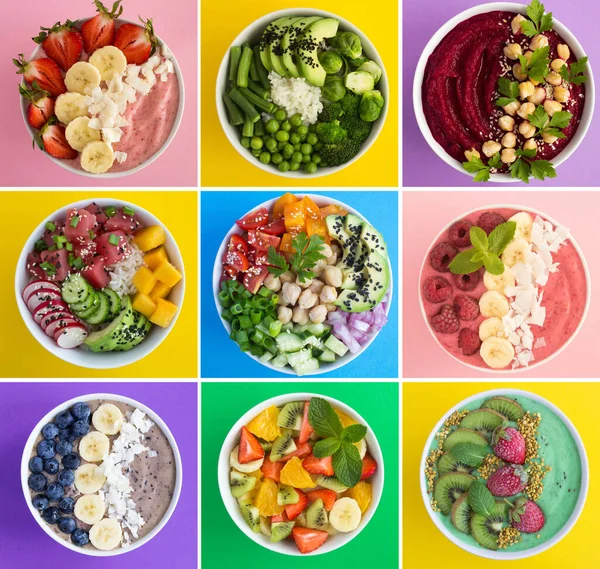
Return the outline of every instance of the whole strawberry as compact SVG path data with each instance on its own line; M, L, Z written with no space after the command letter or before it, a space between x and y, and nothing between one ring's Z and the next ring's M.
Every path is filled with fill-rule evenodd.
M506 462L513 464L524 464L526 452L525 441L521 433L517 430L511 427L500 426L494 432L492 438L492 447L495 455Z
M545 518L543 513L539 506L534 502L523 497L516 500L514 505L510 513L510 518L512 526L521 532L526 533L535 533L541 530L545 523Z
M521 492L526 486L528 479L527 473L520 465L506 465L495 472L487 479L487 487L494 496L503 497L508 497L513 496Z

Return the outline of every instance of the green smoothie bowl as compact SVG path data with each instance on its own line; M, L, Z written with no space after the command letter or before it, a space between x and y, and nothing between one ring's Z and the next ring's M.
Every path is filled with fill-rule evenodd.
M570 420L556 406L534 393L512 389L501 389L477 394L457 404L438 422L427 441L421 461L421 489L426 508L434 523L445 536L461 548L478 556L491 559L522 559L538 554L559 542L574 526L584 506L588 490L589 476L587 456L581 438Z

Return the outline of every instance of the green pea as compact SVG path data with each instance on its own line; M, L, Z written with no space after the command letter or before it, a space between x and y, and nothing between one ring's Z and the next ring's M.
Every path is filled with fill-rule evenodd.
M319 140L317 135L313 133L309 133L306 140L308 144L314 145L318 143Z
M290 165L290 171L298 171L300 168L300 163L296 162L292 162Z
M323 148L323 143L321 142L317 142L314 146L314 150L318 152L319 151Z
M286 111L282 109L278 109L274 114L274 118L278 121L282 122L282 121L286 120L287 116L287 115Z
M287 142L289 139L289 133L285 131L281 130L279 130L275 135L276 139L281 142Z
M268 150L272 152L276 150L277 148L277 142L275 139L271 138L266 142L266 146Z
M298 144L300 141L300 136L296 133L294 132L290 134L290 138L289 140L291 144Z
M281 163L283 161L283 157L280 153L277 153L273 154L271 159L273 163L273 164L277 165Z
M263 140L259 137L256 136L251 139L251 148L255 149L256 150L260 150L263 146Z
M294 145L294 150L299 152L301 148L301 144L299 143L295 144Z
M277 149L281 151L285 147L287 143L284 141L279 141L277 145Z
M290 164L288 161L284 160L278 165L279 170L282 172L287 172L290 168Z
M250 148L251 144L251 142L250 138L246 137L243 137L241 140L241 145L245 148Z
M268 164L271 160L271 154L268 152L264 151L263 153L262 151L259 157L260 161L264 164Z
M316 164L320 164L322 160L320 155L315 153L315 154L312 155L311 160L313 162Z
M302 162L306 164L307 163L311 162L311 156L308 154L303 154Z
M292 128L292 127L291 123L287 120L286 120L281 123L280 129L284 131L289 132Z
M312 145L308 144L302 144L301 149L302 154L308 155L312 154L313 150Z
M289 159L292 155L294 153L294 149L292 145L290 144L286 144L286 145L283 149L283 155L285 159Z
M265 127L266 131L270 133L274 133L278 131L280 126L279 122L275 119L271 119L266 123Z
M263 141L264 144L266 145L267 141L272 139L271 138L269 135L265 135L261 137Z
M305 164L304 169L307 173L311 173L312 174L316 172L318 167L316 166L318 165L313 162L310 162Z
M290 122L293 127L298 127L302 125L302 119L300 114L296 113L290 118Z
M254 157L259 157L261 153L261 150L257 149L252 149L251 151Z
M311 124L309 127L309 132L314 133L316 132L317 126L316 124Z
M308 133L308 128L306 125L302 125L298 127L297 132L300 136L307 135Z
M292 164L293 163L301 163L303 158L303 156L301 152L294 151L291 157Z
M305 135L301 135L300 139L302 143L306 141L307 137L307 134L303 134Z

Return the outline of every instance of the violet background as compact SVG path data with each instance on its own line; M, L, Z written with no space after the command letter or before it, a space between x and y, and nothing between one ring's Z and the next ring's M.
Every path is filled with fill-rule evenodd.
M477 184L442 161L426 142L417 124L413 108L412 93L415 70L423 49L437 30L454 16L465 10L486 3L475 0L449 0L435 2L431 10L424 10L423 0L403 0L403 186L462 186L481 188L501 187L506 189L541 186L597 186L597 170L591 166L597 161L597 139L600 135L600 120L595 112L590 128L581 144L569 159L557 169L558 178L541 181L533 180L529 185L522 183L497 183ZM600 3L595 0L570 0L566 3L555 0L542 0L548 12L553 12L556 18L576 36L589 58L592 69L596 74L596 85L600 74L600 48L597 25L600 20ZM529 4L529 0L521 0L521 4Z
M198 387L195 383L3 383L0 386L0 415L3 419L3 435L0 447L0 486L3 501L0 519L0 566L4 569L38 569L42 567L74 567L124 569L140 568L149 569L161 569L173 566L174 558L178 569L194 569L198 568L197 487L198 441L197 409ZM109 558L84 556L61 546L45 534L34 519L26 505L21 486L20 471L22 453L28 437L38 421L53 408L67 400L90 393L113 393L130 397L149 407L167 424L177 442L183 462L183 486L178 504L170 520L153 539L137 550Z

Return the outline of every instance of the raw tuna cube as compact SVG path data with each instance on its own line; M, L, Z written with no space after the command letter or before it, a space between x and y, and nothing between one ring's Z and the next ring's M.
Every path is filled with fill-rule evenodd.
M85 209L71 208L67 210L67 214L64 231L65 235L69 240L73 244L77 243L84 244L91 240L90 232L93 231L96 226L96 216Z
M28 273L39 279L46 280L47 278L45 271L41 268L39 266L41 262L41 256L39 252L33 251L28 254L26 262L26 269Z
M96 253L97 247L96 243L92 241L89 241L83 244L77 243L73 243L73 250L72 252L75 258L80 257L86 265L90 263Z
M116 230L102 234L96 238L97 250L98 254L104 257L107 265L111 265L120 261L126 258L131 254L131 250L125 236L124 231Z
M135 215L132 216L124 213L121 207L114 216L109 218L105 225L105 231L122 231L126 234L130 234L141 227L140 222L136 219Z
M103 209L95 203L93 202L89 205L85 209L94 215L96 219L96 223L101 226L105 224L108 218L105 213Z
M42 239L46 244L49 248L55 245L54 236L64 236L64 226L61 222L53 221L55 222L48 222L51 223L55 226L55 229L53 230L46 228L42 236Z
M98 256L80 273L87 281L91 285L96 289L101 289L109 285L110 279L108 273L105 269L105 261L103 257Z
M41 254L41 259L42 263L48 263L54 267L55 273L51 274L54 271L45 271L46 278L53 281L61 282L69 275L68 253L65 248L53 251L43 251Z

